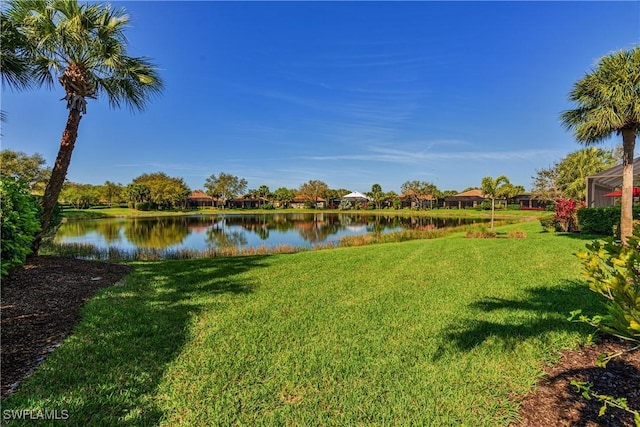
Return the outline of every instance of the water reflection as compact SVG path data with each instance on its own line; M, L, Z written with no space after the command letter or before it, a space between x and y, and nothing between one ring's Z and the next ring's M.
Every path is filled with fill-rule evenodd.
M213 248L273 246L279 245L308 246L336 241L346 235L399 231L404 229L427 230L463 225L486 221L463 218L443 218L384 215L369 215L320 213L301 213L246 215L201 215L174 217L86 220L70 221L62 225L56 237L57 242L91 243L99 247L119 246L126 249L143 248L161 249L180 248L200 250Z

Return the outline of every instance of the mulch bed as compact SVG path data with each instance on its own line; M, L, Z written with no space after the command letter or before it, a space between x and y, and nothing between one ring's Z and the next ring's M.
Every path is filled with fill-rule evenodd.
M578 351L564 351L558 363L545 369L546 376L540 380L536 388L523 401L520 413L522 426L532 427L543 426L582 426L587 427L602 426L619 427L635 426L633 414L618 408L607 408L603 416L598 416L602 403L594 398L587 400L577 391L576 387L570 384L572 380L593 384L591 390L601 395L607 395L616 398L626 398L628 407L636 411L640 410L640 351L636 350L610 360L605 368L597 367L596 362L599 355L604 353L613 354L633 347L630 343L616 338L608 338L596 345L583 347Z
M23 268L14 270L1 284L1 298L0 302L1 318L0 330L1 334L0 348L1 362L0 396L3 397L15 389L19 381L32 372L48 353L58 346L73 329L80 319L79 308L100 289L113 285L119 281L131 271L130 266L58 257L36 257L27 261Z
M38 257L28 261L24 268L15 271L1 284L1 397L14 391L21 380L32 372L46 356L70 334L79 320L79 309L97 290L115 284L130 272L129 266L57 257ZM598 393L626 399L630 408L640 410L640 350L629 353L610 361L606 369L597 367L595 363L599 354L615 352L632 347L629 343L611 338L593 346L585 347L577 351L565 351L558 363L545 369L546 373L531 393L524 398L517 425L522 427L573 426L634 426L633 416L628 412L610 407L602 417L597 416L602 404L595 399L588 400L581 396L569 382L573 380L593 383L592 390Z

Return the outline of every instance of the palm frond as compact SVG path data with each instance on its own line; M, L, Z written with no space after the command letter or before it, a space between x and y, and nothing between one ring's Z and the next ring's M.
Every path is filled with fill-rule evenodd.
M598 66L575 84L569 95L569 100L578 105L575 109L562 112L560 117L563 124L568 130L572 130L577 140L584 143L589 144L603 141L615 133L619 133L624 129L640 130L640 46L631 50L616 52L603 58L599 61Z
M149 101L159 95L164 87L163 82L159 76L154 65L147 58L123 57L118 68L113 70L113 73L107 77L98 79L98 83L99 91L103 91L109 99L109 103L112 108L120 108L122 104L126 105L130 110L143 110Z
M7 18L17 29L17 34L23 37L24 57L29 66L27 74L10 73L14 68L10 67L13 56L2 54L3 78L13 84L20 84L22 77L31 84L49 86L57 80L64 84L67 95L79 87L85 88L74 96L92 96L94 92L108 98L110 106L117 107L124 105L133 110L142 110L149 100L159 94L163 88L163 83L154 65L147 59L128 56L125 30L130 18L123 9L115 9L108 5L94 3L81 4L76 0L10 0L6 13ZM92 89L87 84L92 84L96 87Z

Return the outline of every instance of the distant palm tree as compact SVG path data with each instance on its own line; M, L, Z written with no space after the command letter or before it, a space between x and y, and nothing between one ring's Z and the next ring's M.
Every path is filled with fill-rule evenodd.
M86 99L106 95L111 107L118 108L124 104L132 110L142 110L153 95L160 94L163 84L154 66L147 58L127 56L124 30L130 20L123 10L112 10L110 5L96 4L79 4L77 0L10 0L5 11L7 21L19 34L24 45L21 51L30 64L32 81L39 85L53 86L55 76L64 89L66 105L69 112L56 161L43 197L42 229L46 230L64 182L77 136L81 116L86 113ZM37 235L33 248L36 254L41 238Z
M576 109L566 111L561 114L561 119L566 128L573 131L577 140L587 145L602 142L614 134L622 135L623 145L623 161L621 223L621 239L626 245L626 239L633 234L632 212L633 196L633 163L636 136L640 129L640 47L638 46L630 50L618 51L600 59L597 67L576 83L568 98L577 104Z
M509 179L505 176L500 176L494 179L490 177L486 177L482 179L481 188L484 196L488 196L491 200L491 231L494 227L494 221L495 199L502 194L502 186L506 185L510 185Z

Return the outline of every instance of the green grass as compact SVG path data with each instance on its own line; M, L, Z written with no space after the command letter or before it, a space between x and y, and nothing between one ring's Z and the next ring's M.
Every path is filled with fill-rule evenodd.
M519 398L526 394L540 375L543 364L557 360L559 349L575 347L585 332L585 325L566 322L569 311L579 307L591 312L597 308L596 299L580 281L580 262L573 254L589 240L542 232L540 225L534 222L498 228L500 234L516 229L525 231L526 239L467 239L462 232L443 238L280 255L134 263L135 271L122 284L102 291L83 308L83 322L16 393L2 402L2 409L67 410L70 416L65 425L465 425L507 425L516 418Z

